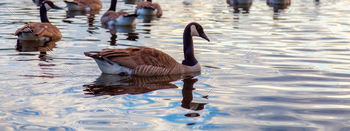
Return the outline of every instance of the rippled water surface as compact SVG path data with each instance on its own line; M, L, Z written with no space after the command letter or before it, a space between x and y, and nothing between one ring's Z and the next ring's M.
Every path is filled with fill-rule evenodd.
M291 130L295 131L324 130L330 131L343 130L350 130L350 48L349 43L350 27L349 0L321 0L317 2L310 0L291 0L290 4L278 5L262 0L254 0L251 5L237 5L239 10L233 8L224 0L155 0L163 8L163 16L159 18L137 19L136 27L120 27L115 30L102 28L99 20L101 16L109 7L109 0L102 0L103 6L102 11L89 13L69 12L65 9L48 11L49 20L60 29L63 37L60 41L45 43L38 43L18 41L14 32L28 22L40 22L38 7L30 0L2 0L0 4L0 85L0 130L129 130L133 131L144 130L166 131L203 130ZM182 46L182 34L185 26L192 21L200 22L211 42L198 38L194 38L195 54L202 68L202 73L193 78L185 76L147 77L122 77L111 75L102 75L93 59L84 56L84 51L97 51L108 48L124 48L132 46L146 46L159 49L169 54L179 61L183 61ZM136 5L132 2L119 0L117 9L132 13ZM67 6L60 0L54 0L54 3L61 7ZM41 57L39 51L46 51L46 57ZM43 48L42 44L46 44L47 48Z

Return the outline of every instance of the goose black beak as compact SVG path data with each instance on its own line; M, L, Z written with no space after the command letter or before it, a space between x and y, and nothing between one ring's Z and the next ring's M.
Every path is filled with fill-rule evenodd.
M200 36L202 38L208 41L209 43L210 41L211 40L207 37L205 33L201 33Z
M55 5L54 5L53 9L62 9L62 8Z

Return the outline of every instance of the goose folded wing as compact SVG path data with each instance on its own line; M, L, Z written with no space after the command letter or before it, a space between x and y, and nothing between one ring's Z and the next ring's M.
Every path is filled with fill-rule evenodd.
M154 49L146 47L141 46L139 47L135 47L123 49L110 49L104 50L100 52L100 56L104 57L110 60L128 68L133 69L140 66L153 66L167 68L174 68L177 62L177 61L167 54L161 51Z

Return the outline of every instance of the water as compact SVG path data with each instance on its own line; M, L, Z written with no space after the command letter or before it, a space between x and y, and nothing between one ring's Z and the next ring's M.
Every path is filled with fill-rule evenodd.
M331 131L340 130L350 130L350 100L349 83L350 66L349 34L349 0L332 0L316 2L309 0L292 0L290 6L269 7L264 0L254 0L247 14L243 9L240 13L234 13L233 7L229 7L225 0L188 0L184 2L180 0L156 0L163 8L163 15L160 19L137 20L137 26L112 30L102 28L99 21L100 17L109 7L109 0L101 0L104 8L99 12L74 16L78 12L68 13L64 10L50 10L48 14L49 20L60 29L63 37L60 41L47 43L49 49L41 47L44 43L31 44L20 42L17 46L17 37L12 34L27 22L40 22L38 9L32 1L26 0L13 1L5 0L0 3L0 45L0 63L1 67L0 76L0 130L129 130L133 131L142 130L173 131L196 130L323 130ZM97 51L108 48L124 48L132 46L146 46L159 49L169 54L179 61L183 60L182 47L182 35L185 24L195 21L202 25L211 42L198 38L194 38L195 54L202 67L202 74L192 78L188 75L182 76L152 77L148 78L138 77L131 78L106 75L102 75L95 62L90 58L84 56L84 51ZM117 9L132 13L135 7L132 1L118 1ZM59 7L65 7L64 1L54 0ZM41 57L39 50L47 53L46 57Z

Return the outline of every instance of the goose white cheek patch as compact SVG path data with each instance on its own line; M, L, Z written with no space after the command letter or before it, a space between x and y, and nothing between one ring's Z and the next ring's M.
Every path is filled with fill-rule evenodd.
M52 9L52 7L46 3L44 5L47 11L51 9Z
M199 34L197 30L195 25L191 25L191 36L199 36Z

